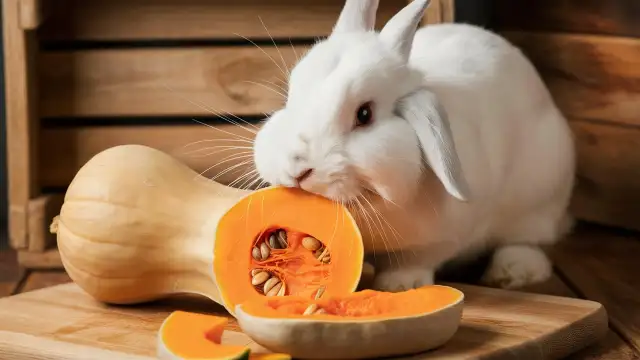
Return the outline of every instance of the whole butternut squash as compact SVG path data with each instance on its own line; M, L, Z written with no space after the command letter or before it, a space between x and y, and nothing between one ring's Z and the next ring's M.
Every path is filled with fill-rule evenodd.
M262 297L290 295L315 298L321 295L343 295L355 291L361 277L364 253L361 233L347 209L327 199L296 189L272 187L250 192L222 185L201 176L183 163L161 151L141 145L123 145L108 149L94 156L79 170L68 188L60 213L53 221L51 231L57 234L57 243L65 269L74 282L98 300L109 303L128 304L153 300L175 293L194 293L203 295L222 305L233 315L237 304Z

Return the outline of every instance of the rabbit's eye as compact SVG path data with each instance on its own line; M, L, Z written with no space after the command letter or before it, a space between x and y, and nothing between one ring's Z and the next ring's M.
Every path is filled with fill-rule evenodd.
M366 102L359 107L356 114L357 126L362 126L367 125L372 121L373 115L372 109L371 102Z

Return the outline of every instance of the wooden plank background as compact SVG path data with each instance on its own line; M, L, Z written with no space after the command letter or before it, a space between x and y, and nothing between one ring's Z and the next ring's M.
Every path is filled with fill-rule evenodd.
M568 0L524 0L520 1L496 0L493 4L493 29L508 38L530 58L540 73L561 110L569 119L575 135L578 157L578 177L571 209L581 219L617 226L640 230L640 165L640 24L640 2L633 0L600 1L588 0L579 2Z
M537 32L543 31L548 32L608 35L636 37L640 36L640 26L638 26L638 14L640 14L640 3L636 0L612 0L608 1L596 0L584 0L580 1L570 0L493 0L493 27L500 29L513 29Z
M228 1L224 0L99 0L95 1L73 0L45 0L55 2L56 6L52 8L51 18L40 30L41 38L47 41L108 40L154 40L217 39L242 39L238 35L250 38L294 38L313 38L327 35L335 22L343 4L343 0L302 1L294 0L271 0L267 1L245 0ZM407 3L405 0L380 1L377 23L378 28ZM434 0L434 7L438 7L440 2Z
M259 47L250 46L223 46L155 48L147 49L104 49L43 52L39 62L39 75L42 95L39 110L42 117L115 117L148 116L214 116L220 114L253 115L271 111L283 104L289 70L308 47L299 46Z

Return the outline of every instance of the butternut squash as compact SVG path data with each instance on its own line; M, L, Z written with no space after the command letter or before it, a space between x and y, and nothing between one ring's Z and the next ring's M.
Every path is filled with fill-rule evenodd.
M71 279L93 297L106 303L129 304L154 300L176 293L194 293L203 295L222 305L233 315L236 304L269 296L293 295L309 298L320 296L345 295L356 290L362 273L364 253L361 233L347 209L327 199L296 189L273 187L252 191L241 190L210 181L167 154L155 149L138 145L123 145L108 149L94 156L79 170L68 188L60 213L52 222L51 231L55 233L63 264Z
M228 322L226 317L181 311L174 311L164 320L158 332L157 339L157 357L161 360L289 360L292 358L287 354L253 354L248 346L226 345L221 345L224 329Z
M305 297L261 298L236 305L236 317L242 330L257 343L274 352L290 354L293 358L318 359L351 359L407 355L426 351L443 345L455 334L461 321L464 298L462 291L446 286L433 285L396 293L391 293L368 290L314 300Z

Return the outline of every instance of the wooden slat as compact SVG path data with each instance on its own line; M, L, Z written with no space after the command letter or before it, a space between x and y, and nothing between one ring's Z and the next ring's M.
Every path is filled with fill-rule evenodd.
M637 234L631 235L618 235L593 227L587 227L553 249L552 255L555 265L563 275L584 297L602 303L607 310L611 325L627 340L635 347L636 351L640 351L640 285L640 281L637 275L640 268L638 261L640 257L640 239Z
M441 23L445 23L453 22L455 18L455 0L433 0L430 4L425 13L425 15L422 21L422 25ZM406 2L410 2L413 0L409 0Z
M613 1L591 0L576 1L572 0L494 0L492 4L494 27L500 30L513 29L519 30L567 32L628 36L640 37L640 27L637 22L640 17L640 2L636 0L617 0Z
M25 273L22 268L18 264L16 254L16 252L12 250L0 250L0 298L11 295L13 294Z
M565 114L572 117L640 125L640 51L640 39L577 35L532 33L526 32L504 32L505 36L523 49L524 53L532 60L543 76L559 106Z
M237 140L253 140L255 125L246 125L242 127L229 124L216 124L211 127L195 124L194 125L158 126L125 126L60 128L44 129L42 135L42 149L55 149L55 151L42 151L40 165L42 169L42 185L48 187L67 186L81 166L97 153L110 147L123 144L142 144L162 150L176 157L207 177L212 178L220 174L215 180L225 184L230 184L240 176L247 173L253 168L251 143ZM250 181L240 181L233 185L245 186ZM250 162L245 165L231 168L243 162ZM230 147L250 147L236 149Z
M33 30L38 28L42 22L44 17L43 9L41 0L20 0L19 16L20 18L20 27L25 30Z
M29 269L54 269L58 270L63 268L60 253L56 247L42 252L34 252L22 250L17 252L18 258L18 262L20 266Z
M36 270L30 272L20 292L22 293L45 288L53 286L72 282L71 278L63 271L40 271Z
M28 247L28 200L37 193L34 155L36 154L37 133L36 123L35 102L36 91L33 74L34 58L36 52L33 33L25 32L20 28L19 9L19 0L2 0L3 11L4 63L7 147L7 153L12 155L7 157L8 178L10 244L16 249L22 249Z
M578 163L578 177L572 202L572 210L580 218L605 224L625 227L640 230L640 166L640 128L634 127L625 127L574 120L571 124L576 139Z
M43 40L101 40L216 39L243 39L234 34L250 38L269 38L269 34L275 38L310 38L324 36L329 34L344 3L344 0L314 0L310 1L280 0L261 1L255 0L184 0L180 1L168 0L47 0L55 3L51 17L44 24L40 33ZM377 23L378 28L395 13L406 4L405 0L380 1Z
M292 68L297 58L305 51L305 47L263 47L266 53L254 46L241 47L201 47L195 48L90 50L66 52L47 52L42 54L39 65L42 97L39 108L43 117L99 116L194 115L212 115L212 111L237 114L259 114L272 111L283 103L283 97L275 91L285 92L277 86L282 86L288 68Z

